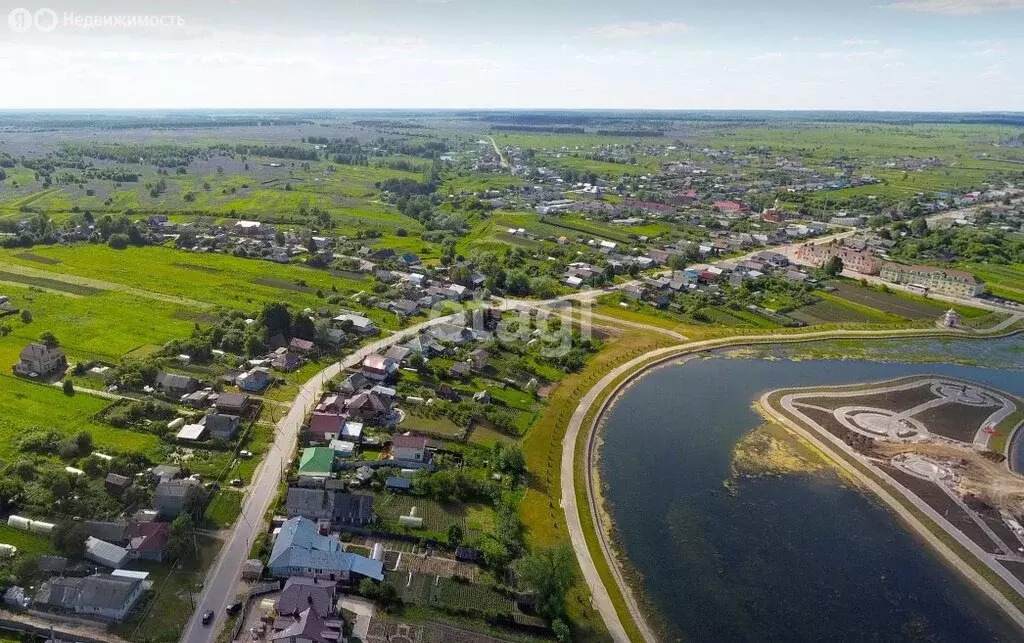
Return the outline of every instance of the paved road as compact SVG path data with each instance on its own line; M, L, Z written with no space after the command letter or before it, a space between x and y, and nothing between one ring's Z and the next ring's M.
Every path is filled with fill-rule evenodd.
M575 445L584 418L599 396L615 379L644 361L663 355L669 355L680 350L680 346L672 346L656 350L636 358L612 370L582 397L570 420L563 442L560 480L562 504L566 517L569 535L585 580L592 594L592 602L615 641L628 643L630 640L619 618L607 589L600 577L584 537L576 499L574 479L576 450ZM621 593L625 597L628 609L646 641L656 641L657 639L645 619L617 565L613 564L609 551L602 543L602 549ZM592 513L591 518L601 538L603 539L600 523Z
M457 315L450 315L423 322L364 346L338 363L330 365L304 384L287 414L277 423L274 442L249 487L242 513L209 573L196 609L181 639L185 643L201 643L211 641L225 621L225 608L237 599L235 593L242 566L254 539L263 529L263 519L275 495L284 467L295 451L298 432L306 417L321 395L327 382L343 370L360 363L365 356L385 348L432 325L450 321ZM573 487L574 449L563 447L562 494L573 543L600 612L609 628L617 638L625 635L583 540ZM619 367L587 394L571 420L569 429L573 437L577 435L586 409L615 376L627 371L632 366L661 352L655 351ZM504 300L504 308L545 306L568 300L591 301L615 288L575 292L545 301ZM647 637L651 633L616 566L612 565L613 572L629 603L630 610ZM684 342L685 336L657 327L598 315L596 318L672 336ZM820 243L853 235L855 230L819 237L815 242ZM201 614L209 609L215 612L215 622L209 626L201 625ZM797 243L773 249L788 254L795 254ZM606 557L611 561L610 548L602 542ZM567 433L566 445L574 445L576 440ZM661 350L667 352L680 349L676 346ZM698 347L709 342L699 342L688 346ZM758 249L745 256L750 256L763 250ZM592 500L592 512L597 512Z
M614 552L605 532L594 492L593 452L595 443L596 425L583 426L583 421L597 399L616 379L642 364L654 360L667 360L717 347L747 343L788 342L835 338L858 338L912 336L943 331L907 329L892 331L825 331L783 335L747 336L702 341L660 348L633 359L614 369L601 379L582 397L569 421L563 443L560 478L561 496L570 538L586 582L592 594L594 605L615 641L630 641L598 571L584 537L575 489L576 443L581 430L588 431L584 464L590 519L595 526L603 557L607 561L620 593L624 596L629 613L640 630L644 640L650 642L658 640L647 623L644 614L632 594L629 585L615 561ZM614 391L603 403L605 407L615 399ZM629 378L616 386L626 386ZM988 332L996 332L993 326ZM945 331L951 334L957 331Z
M298 432L308 414L318 401L328 381L345 369L358 364L368 355L390 346L403 338L435 324L452 321L454 314L421 323L362 347L342 360L325 368L303 385L289 411L276 425L274 442L248 488L248 492L240 519L236 522L209 573L191 619L181 638L184 643L204 643L214 640L219 629L225 624L227 607L236 600L236 589L243 563L248 557L253 539L265 530L264 517L276 495L283 470L295 452ZM215 622L204 627L201 622L202 612L214 610Z
M964 576L974 584L994 602L1020 627L1024 630L1024 614L985 578L953 551L885 488L841 456L831 459L868 488L886 503L934 549ZM899 483L876 468L870 460L858 454L853 454L854 458L892 486L919 510L940 526L960 544L986 565L1015 591L1024 596L1024 584L997 562L994 556L988 553L948 522L946 518ZM772 418L800 435L817 448L827 453L837 450L844 453L850 453L843 443L813 420L804 416L794 409L788 395L781 400L781 405L786 412L801 418L816 430L809 431L773 407L769 401L770 392L762 396L760 404Z

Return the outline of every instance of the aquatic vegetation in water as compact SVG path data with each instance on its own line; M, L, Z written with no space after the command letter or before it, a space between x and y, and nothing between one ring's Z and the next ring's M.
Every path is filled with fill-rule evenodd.
M733 446L731 463L732 475L726 486L731 488L736 479L742 477L759 477L818 473L827 466L811 449L801 445L781 428L768 425L762 425L745 436Z
M1024 349L1024 344L1019 336L993 340L979 341L965 341L955 338L938 338L895 340L825 340L818 342L778 344L767 347L735 348L714 352L715 357L733 359L779 359L797 362L811 360L863 360L894 363L950 363L968 366L978 366L1016 370L1024 368L1024 362L1019 355Z

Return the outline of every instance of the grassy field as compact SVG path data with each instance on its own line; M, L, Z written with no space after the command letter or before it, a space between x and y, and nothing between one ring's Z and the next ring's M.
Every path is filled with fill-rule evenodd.
M384 519L397 521L400 516L409 514L412 507L417 507L419 514L424 520L424 529L431 532L440 533L445 533L451 525L457 525L464 529L467 529L467 519L471 512L492 512L491 508L483 505L446 505L430 499L394 493L376 493L374 497L374 511Z
M1024 264L1005 265L981 264L962 264L961 268L971 272L986 283L988 289L996 296L1015 301L1024 302Z
M468 438L471 443L487 446L494 442L511 443L515 441L513 437L484 425L478 423L473 426Z
M931 300L903 292L883 292L849 282L833 282L829 284L835 287L835 295L854 304L912 320L937 319L952 306L948 303ZM953 306L963 317L974 317L988 314L987 310L962 306Z
M43 332L53 332L71 360L100 360L115 363L121 356L146 345L161 345L173 337L188 337L195 322L190 318L199 312L186 307L115 291L96 291L91 295L74 297L28 287L0 284L0 293L10 296L13 305L32 314L32 321L26 324L17 314L0 320L10 328L10 334L0 338L0 367L7 371L18 359L18 353L25 344L37 340Z
M300 207L330 209L339 228L353 228L364 223L389 226L404 225L412 221L384 208L375 208L367 198L375 192L375 184L391 178L422 180L422 173L370 166L342 165L321 161L307 164L287 162L280 167L269 167L273 159L251 157L247 168L230 158L220 157L213 164L203 161L194 161L185 173L158 177L153 166L136 165L134 170L140 172L140 181L117 186L108 181L88 180L85 185L67 184L44 189L32 172L9 172L11 180L0 183L0 215L28 207L53 214L70 213L74 208L99 214L131 209L139 213L185 213L274 221L297 217ZM161 178L167 183L166 191L156 196L151 195L143 185L147 182L154 182ZM225 168L224 174L216 171L217 164Z
M233 524L240 514L243 501L243 494L237 491L230 489L222 489L215 494L207 509L206 515L207 519L217 528L226 528Z
M35 383L8 375L0 375L0 459L9 460L17 453L16 438L30 429L52 429L64 435L72 436L81 430L90 432L98 449L108 453L137 452L155 459L160 457L161 449L158 438L153 435L118 429L94 420L94 416L109 405L110 401L80 393L70 396L65 395L60 388Z
M459 439L465 435L466 428L457 425L446 417L430 418L407 411L406 418L399 427L399 431L414 431L445 439Z
M44 555L51 555L56 553L56 549L50 537L26 531L19 530L9 526L4 521L0 526L0 543L14 545L21 554Z
M44 263L19 257L17 252L0 251L0 272L5 262L60 274L68 274L149 291L168 296L185 298L220 306L248 310L268 302L285 300L299 306L317 306L325 303L316 293L319 289L327 297L336 291L353 293L369 288L369 281L340 278L326 272L295 265L281 265L266 261L243 259L217 254L190 254L167 247L141 247L116 251L102 245L79 244L74 246L52 246L34 249L33 253L60 263Z
M581 396L612 368L621 363L655 348L668 344L668 339L655 333L625 333L609 343L608 347L593 358L582 372L568 376L561 381L550 398L547 410L531 429L523 442L530 474L528 488L520 509L521 517L526 528L527 538L531 545L551 545L569 539L561 506L560 471L562 443L567 424ZM605 627L598 616L589 605L589 593L582 581L574 589L569 599L569 611L579 640L604 640L607 636Z
M451 193L469 192L474 193L494 189L502 189L524 185L525 181L520 177L479 172L464 172L456 173L452 172L444 180L443 189Z
M517 611L515 604L511 597L485 585L473 584L427 574L415 573L410 576L403 572L388 572L388 578L398 587L403 601L409 603L433 605L447 609L471 609L484 610L492 613L511 614Z
M902 317L881 311L866 305L858 304L826 292L819 291L815 293L821 300L815 303L790 312L789 316L812 325L818 325L830 323L894 323L902 321Z

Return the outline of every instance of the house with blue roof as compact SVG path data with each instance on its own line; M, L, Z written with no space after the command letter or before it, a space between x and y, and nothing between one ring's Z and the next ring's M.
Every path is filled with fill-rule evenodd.
M327 578L338 581L348 581L363 577L384 580L383 563L354 553L344 551L340 540L334 535L325 536L320 534L316 523L305 518L297 517L288 520L282 526L273 547L268 566L272 574L277 577L302 576L316 578Z

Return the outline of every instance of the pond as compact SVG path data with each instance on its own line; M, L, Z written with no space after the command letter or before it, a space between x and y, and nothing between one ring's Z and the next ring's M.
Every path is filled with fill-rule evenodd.
M954 641L1019 640L1019 634L1000 612L914 538L876 498L846 484L830 469L732 480L735 446L764 421L751 405L764 391L782 387L848 384L932 373L972 380L1024 397L1024 377L1019 369L1022 341L1020 336L1000 340L916 341L870 345L856 355L894 359L917 354L960 362L988 354L1001 368L982 368L960 364L880 362L857 359L785 359L837 353L836 345L824 342L757 352L757 358L712 357L664 367L647 374L624 393L607 416L600 465L606 500L624 553L643 578L645 592L669 628L686 640L715 641L771 640Z

